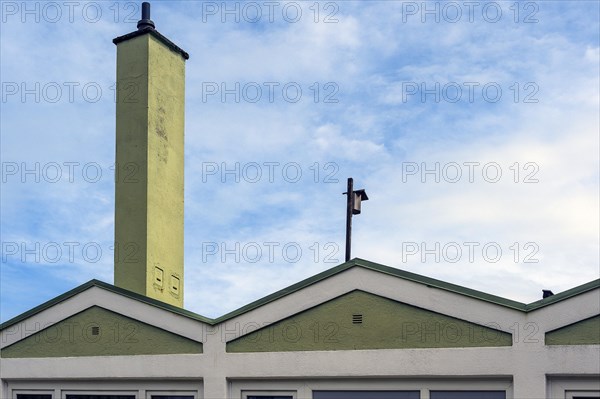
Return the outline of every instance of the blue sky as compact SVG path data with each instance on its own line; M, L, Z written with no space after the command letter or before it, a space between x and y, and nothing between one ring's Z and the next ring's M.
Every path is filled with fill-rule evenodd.
M191 54L186 66L185 239L185 308L213 318L344 261L345 178L353 176L356 188L365 188L370 198L354 221L353 255L362 258L524 302L540 299L542 288L559 292L599 277L599 3L594 1L478 2L323 1L267 2L153 1L151 14L158 30ZM114 185L115 117L114 89L116 53L112 38L134 31L140 15L140 3L111 1L58 3L2 1L1 58L2 251L0 320L4 321L91 279L113 282Z

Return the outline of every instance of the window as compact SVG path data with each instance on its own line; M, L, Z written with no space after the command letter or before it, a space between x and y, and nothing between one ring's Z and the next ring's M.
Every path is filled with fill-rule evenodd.
M296 399L296 391L272 391L267 390L263 391L242 391L242 399Z
M252 396L248 396L245 398L250 399L293 399L293 396L258 396L254 395Z
M339 390L341 391L313 391L313 399L420 399L420 391L347 391Z
M549 393L548 397L570 399L600 399L600 379L596 376L592 376L588 377L552 377L548 378L549 383Z
M600 399L600 391L567 391L566 394L566 399Z
M308 398L315 399L484 399L507 399L513 396L512 380L508 377L496 378L424 378L345 378L297 379L293 380L279 379L268 380L264 379L254 380L246 379L230 380L230 393L229 397L241 399L277 399L281 398L302 399Z
M109 395L101 394L94 394L90 395L86 394L67 394L65 399L136 399L135 395L118 395L120 394L113 395L107 394Z
M194 396L192 395L151 395L151 398L154 399L194 399Z
M170 391L147 391L146 396L142 396L142 398L151 399L198 399L197 393L189 391L180 391L172 390Z
M151 398L154 399L194 399L194 396L192 395L151 395Z
M430 399L506 399L506 391L430 391Z
M160 379L133 379L129 380L107 381L72 380L44 380L32 381L20 380L8 382L8 397L0 399L202 399L202 381L198 379L194 380L175 380L171 381Z

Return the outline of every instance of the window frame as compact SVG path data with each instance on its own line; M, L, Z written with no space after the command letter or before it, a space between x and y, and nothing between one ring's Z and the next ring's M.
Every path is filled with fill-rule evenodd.
M146 394L145 398L148 399L152 399L153 394L154 395L161 395L166 396L164 395L181 396L191 396L195 399L199 399L198 392L191 391L187 390L177 390L173 389L175 390L146 390Z
M573 399L574 396L592 397L596 397L600 396L600 379L598 375L593 376L569 377L565 377L547 376L547 397L550 399Z
M55 398L55 392L54 390L44 389L17 389L19 390L14 390L14 391L10 396L11 398L16 399L17 399L17 395L49 395L53 399Z
M293 390L241 390L241 399L248 399L248 396L290 396L294 399L297 399L297 391Z
M255 379L229 379L228 398L247 399L247 395L243 397L242 392L250 391L259 392L283 392L295 391L298 398L313 398L312 392L316 390L327 390L346 391L350 390L363 391L379 390L384 391L420 391L420 399L430 399L429 392L433 390L437 391L444 390L467 390L476 391L483 390L506 391L506 399L513 399L514 392L512 376L499 376L495 377L443 377L435 378L431 377L395 378L363 378L359 377L349 378L316 378L259 380Z
M486 389L465 389L439 390L435 389L437 390L429 390L430 399L431 399L432 393L436 392L437 393L456 393L460 392L461 394L466 393L476 393L489 392L493 392L497 393L500 392L504 394L504 398L502 399L507 399L507 394L506 390L494 389L496 390Z
M567 390L565 394L566 399L573 399L578 397L582 397L599 398L600 396L600 391L597 390L593 391Z
M9 399L17 399L17 394L50 394L52 399L66 399L66 394L93 395L133 395L137 399L152 398L149 394L160 395L191 395L196 399L203 399L204 391L203 379L166 379L157 381L153 379L132 379L123 380L118 378L109 380L105 379L97 380L90 379L72 380L59 379L55 380L16 380L8 381L7 392Z
M397 393L417 393L417 399L421 399L421 390L417 389L407 390L393 389L395 390L377 389L361 389L347 390L349 389L341 390L326 390L312 389L312 399L316 398L315 397L315 392L333 392L337 393L348 392L356 393L361 392L365 393L366 392L372 393L376 392L379 393L383 392L390 393L392 392Z
M138 398L139 390L109 390L111 389L103 390L74 390L62 389L60 399L67 399L67 395L111 395L128 396L132 396L136 399Z

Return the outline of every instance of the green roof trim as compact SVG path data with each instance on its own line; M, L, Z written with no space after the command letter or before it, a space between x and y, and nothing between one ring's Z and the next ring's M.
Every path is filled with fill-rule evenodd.
M240 308L215 319L211 319L200 315L130 291L98 280L92 280L79 286L5 322L0 325L0 331L51 307L92 287L98 287L195 320L211 325L215 325L255 309L354 267L360 267L425 285L431 288L436 288L466 296L523 312L530 312L600 287L600 279L595 280L540 300L527 304L461 286L399 269L357 258L324 271L283 289L248 304Z
M600 279L597 279L581 285L556 294L546 298L533 302L527 305L527 311L532 311L552 304L560 301L580 294L593 289L600 287Z
M399 269L358 258L352 260L327 270L244 306L234 311L215 319L215 323L219 323L237 316L320 281L354 267L360 267L426 285L428 287L441 289L467 296L524 312L532 311L559 301L585 292L595 288L600 288L600 279L595 280L533 303L527 304L472 289Z
M0 325L0 330L7 328L32 316L93 287L98 287L148 304L189 318L209 324L212 324L212 319L206 318L193 312L168 304L110 284L103 282L99 280L93 279L44 303L33 308L13 318L8 320Z

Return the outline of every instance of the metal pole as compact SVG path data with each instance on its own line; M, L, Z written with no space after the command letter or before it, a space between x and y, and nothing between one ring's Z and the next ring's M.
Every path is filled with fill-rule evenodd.
M347 202L346 225L346 241L345 262L349 261L351 257L351 241L352 219L353 201L354 197L353 184L353 178L348 178L347 185Z

